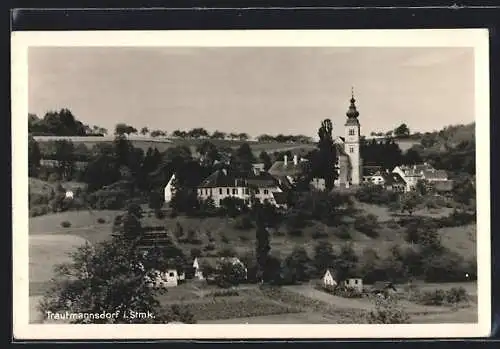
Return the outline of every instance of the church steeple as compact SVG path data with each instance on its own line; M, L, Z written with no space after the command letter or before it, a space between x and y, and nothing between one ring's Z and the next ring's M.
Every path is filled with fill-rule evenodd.
M351 90L351 94L350 105L346 115L349 119L355 119L359 116L359 112L357 111L355 103L356 101L354 97L354 90L352 86Z

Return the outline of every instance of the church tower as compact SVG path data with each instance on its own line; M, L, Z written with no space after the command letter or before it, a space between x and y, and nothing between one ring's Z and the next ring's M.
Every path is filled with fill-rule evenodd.
M348 180L351 185L359 185L361 182L361 168L360 145L360 124L358 119L359 113L356 108L353 88L352 90L352 95L349 108L346 114L347 118L345 125L345 151L349 158L351 168Z

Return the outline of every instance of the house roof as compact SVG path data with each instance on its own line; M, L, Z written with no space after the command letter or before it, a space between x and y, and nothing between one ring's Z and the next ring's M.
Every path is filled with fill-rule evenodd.
M273 192L272 194L274 198L274 199L278 205L283 205L287 203L287 194L283 192Z
M382 291L386 289L391 289L396 290L396 289L392 283L393 282L383 281L377 281L372 285L373 290Z
M386 185L398 185L396 184L406 185L406 183L402 177L397 173L386 173L382 175L384 176L383 177Z
M423 172L423 176L427 179L437 179L446 180L448 177L447 172L444 170L424 170Z
M453 190L454 182L451 180L447 180L445 181L439 181L434 183L434 189L439 192L449 192Z
M372 175L378 171L382 171L382 167L380 166L363 166L362 169L363 176L368 176Z
M268 171L271 175L275 176L282 177L290 176L295 177L301 174L303 169L303 168L300 161L296 165L292 160L288 160L286 166L284 161L275 161L271 167Z
M258 174L250 173L236 173L224 169L220 169L215 171L205 179L202 182L198 187L201 188L205 188L228 187L241 186L245 187L251 185L258 187L268 187L277 186L278 184L276 179L268 173L262 172Z

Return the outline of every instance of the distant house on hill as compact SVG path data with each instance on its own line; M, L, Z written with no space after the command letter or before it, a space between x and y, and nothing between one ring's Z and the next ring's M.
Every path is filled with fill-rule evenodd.
M174 189L173 184L175 180L175 174L173 174L167 184L164 189L164 199L165 203L170 203L173 197L175 188Z

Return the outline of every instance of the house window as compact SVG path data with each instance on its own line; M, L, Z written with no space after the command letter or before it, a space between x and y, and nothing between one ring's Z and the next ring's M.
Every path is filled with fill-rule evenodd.
M260 193L259 189L255 189L255 193L257 194L261 194Z
M358 285L356 284L358 284L358 280L354 280L354 284Z
M355 134L355 130L353 129L349 129L349 134L350 136L354 136Z
M247 196L249 194L249 190L250 189L246 188L245 187L244 192Z
M219 199L219 206L223 205L222 204L222 199Z
M235 188L232 189L232 194L235 195L237 195L237 189Z
M212 196L212 189L210 189L209 192L210 196Z
M352 147L349 147L349 152L352 153L354 152L354 147L350 146Z
M170 272L169 275L170 277L174 277L174 273L172 272Z
M267 195L268 194L268 190L266 189L264 189L264 194Z
M219 188L219 194L222 195L223 193L223 192L222 188Z
M230 195L230 190L231 189L227 188L227 195Z

